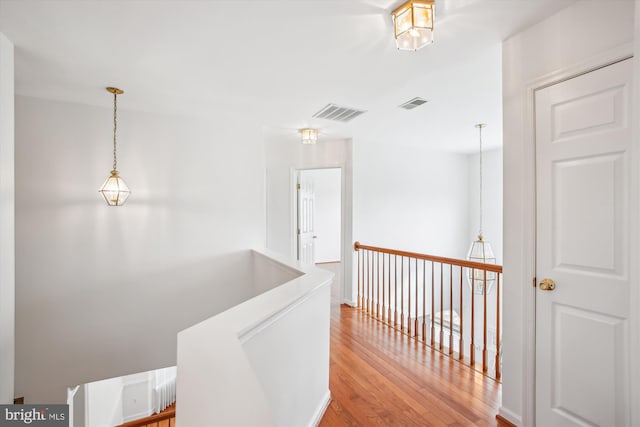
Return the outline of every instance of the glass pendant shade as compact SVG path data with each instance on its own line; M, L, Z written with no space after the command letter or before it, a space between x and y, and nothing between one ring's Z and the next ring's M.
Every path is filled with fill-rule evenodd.
M409 1L404 4L393 11L392 15L394 27L394 36L396 40L396 45L399 50L406 50L415 51L433 42L434 16L434 1L430 0L420 0L416 1Z
M111 87L107 87L106 90L113 95L113 101L114 105L113 112L113 166L110 175L105 181L99 191L102 195L109 206L122 206L130 195L130 191L128 187L117 171L117 96L122 94L125 92L119 88Z
M496 272L486 271L486 279L485 276L485 270L479 269L474 269L468 268L468 280L473 292L480 295L484 293L486 287L486 294L490 293L496 281ZM496 259L490 244L489 242L483 240L482 235L479 235L477 240L472 242L467 259L470 261L487 264L496 264Z
M314 144L317 142L318 136L318 130L316 129L310 128L300 129L302 145L303 144Z
M101 193L108 205L113 206L119 206L123 205L129 196L130 191L123 179L119 175L117 170L113 170L108 178L107 178L99 191Z

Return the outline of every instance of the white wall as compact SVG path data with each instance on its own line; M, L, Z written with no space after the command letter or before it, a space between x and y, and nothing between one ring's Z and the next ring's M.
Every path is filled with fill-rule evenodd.
M175 402L176 366L138 373L85 384L80 387L73 400L74 412L74 427L87 425L91 427L104 426L108 427L146 417L162 410L167 406L158 407L162 403ZM155 395L155 388L161 388L166 383L173 383L173 393L168 392L161 398ZM85 395L90 397L85 399Z
M15 270L14 221L14 55L13 44L0 32L0 379L0 404L13 404L14 392L14 366L15 344L14 322Z
M331 167L346 167L350 161L351 142L344 140L321 141L314 145L304 145L298 142L270 138L266 141L267 191L267 247L281 254L295 257L296 250L292 232L295 220L295 209L292 188L295 170Z
M112 427L123 423L122 393L123 383L123 379L119 377L91 383L85 385L85 411L86 417L85 421L87 426L96 427Z
M635 0L634 57L634 96L632 110L636 112L640 111L640 73L637 72L640 68L640 0ZM640 288L638 284L640 280L640 264L631 262L630 269L630 279L635 285L630 288L630 330L640 331L640 313L638 309L640 305ZM631 386L630 401L637 403L632 406L631 417L631 422L640 423L640 403L640 366L636 363L631 363ZM632 159L631 178L633 182L640 182L640 150L637 141L640 134L640 121L636 118L633 122L632 132L636 141L632 148ZM631 253L640 253L640 223L631 220L630 229L630 239ZM640 359L640 334L632 334L631 339L629 360L634 361ZM640 194L631 195L631 208L637 213L640 209Z
M315 241L315 263L330 262L341 261L340 245L341 219L341 170L332 168L330 169L315 169L303 171L308 174L313 178L315 197L315 227L314 231L317 238Z
M369 143L364 141L354 141L354 238L363 244L457 258L466 258L469 242L468 168L469 164L468 155L410 148L399 145Z
M126 422L142 418L150 415L154 412L153 403L153 389L156 385L155 380L155 371L135 374L122 377L122 388L120 397L121 403L121 412L122 422Z
M352 214L353 192L352 140L320 140L316 145L303 145L297 140L288 140L276 137L268 137L265 142L266 162L267 224L267 247L271 250L296 259L296 243L293 231L295 218L294 201L292 192L296 169L308 169L338 167L342 169L342 189L341 193L343 246L341 252L350 256L353 252ZM349 281L342 280L344 301L353 302ZM352 277L352 264L345 262L341 273L346 277Z
M176 332L244 300L250 291L233 284L251 282L251 272L243 270L250 253L245 248L264 246L264 154L261 131L246 124L259 122L249 117L218 117L214 120L126 111L126 92L119 100L119 170L133 192L123 207L108 207L97 192L112 167L112 100L105 91L105 108L17 96L16 103L16 392L30 402L65 402L67 386L176 364Z
M504 354L502 403L501 414L518 425L533 425L533 383L531 379L532 365L531 352L533 348L530 318L533 306L534 290L530 284L534 275L533 254L533 209L533 155L530 140L530 129L526 128L527 119L530 115L526 89L562 70L570 68L575 72L586 71L581 65L595 56L607 52L633 40L634 1L614 1L604 2L583 0L577 2L542 22L510 38L503 43L504 203L504 315L503 348Z

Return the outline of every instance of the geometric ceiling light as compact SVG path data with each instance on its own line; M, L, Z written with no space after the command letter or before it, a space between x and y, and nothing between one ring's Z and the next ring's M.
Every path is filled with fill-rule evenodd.
M113 137L113 168L109 176L105 181L99 191L102 195L109 206L122 206L130 195L130 191L123 179L119 175L117 168L117 155L116 151L117 147L117 95L123 94L123 90L112 87L107 87L106 90L114 95L114 110L113 120L114 124Z
M479 181L480 192L479 197L480 202L479 211L480 215L479 224L479 231L477 240L473 241L469 250L467 260L487 264L496 264L496 259L489 242L485 241L482 232L482 217L483 207L482 203L483 179L482 144L482 130L487 124L478 124L474 126L479 129L480 150ZM468 269L468 283L475 294L483 294L486 286L486 294L490 293L496 280L496 273L479 269Z
M317 142L318 136L318 131L317 129L309 128L303 128L305 129L300 129L299 131L301 135L301 140L302 144L314 144Z
M416 0L407 2L393 11L392 15L394 27L394 34L398 50L408 50L415 51L433 42L434 16L434 0Z

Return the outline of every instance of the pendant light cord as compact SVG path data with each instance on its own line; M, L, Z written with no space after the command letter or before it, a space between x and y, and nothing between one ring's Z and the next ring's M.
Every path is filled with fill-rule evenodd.
M117 141L117 93L114 92L114 113L113 120L114 124L113 139L113 171L117 171L117 159L116 155Z
M483 221L483 163L482 140L482 131L483 125L479 125L479 143L480 147L479 160L479 169L480 173L479 188L480 192L479 193L479 211L480 215L479 222L479 235L482 239Z

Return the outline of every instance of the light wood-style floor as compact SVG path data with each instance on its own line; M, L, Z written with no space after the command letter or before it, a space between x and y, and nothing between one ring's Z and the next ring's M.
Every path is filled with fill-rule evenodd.
M340 426L506 426L495 419L500 399L501 388L500 384L456 362L348 306L340 305L339 292L340 287L339 264L318 265L337 274L332 288L330 354L330 387L332 400L320 424L321 427ZM175 417L158 425L168 427L175 425ZM159 426L155 423L148 426Z
M456 362L348 306L340 305L336 294L332 299L330 366L330 387L332 399L319 426L499 426L495 416L498 410L501 390L500 384L467 367ZM335 272L339 268L338 264L318 266ZM333 290L340 288L338 283Z

